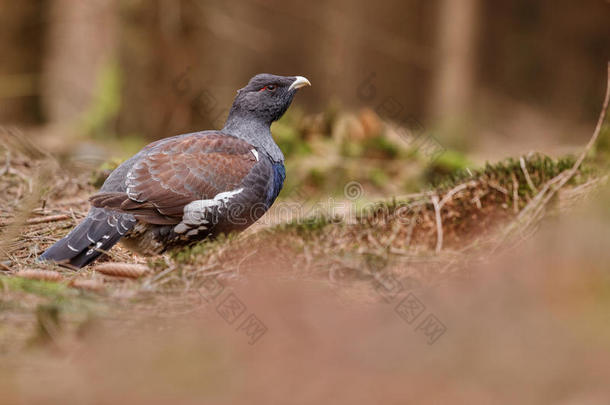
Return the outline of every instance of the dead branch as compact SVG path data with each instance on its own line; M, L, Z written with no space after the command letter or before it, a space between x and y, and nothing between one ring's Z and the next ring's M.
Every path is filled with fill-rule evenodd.
M487 184L492 188L506 195L508 195L509 194L507 189L501 186L494 181L488 181Z
M520 157L520 164L522 171L523 172L527 183L529 188L533 191L531 192L537 193L538 191L533 182L530 176L526 166L525 161L523 157Z
M410 222L407 230L407 234L405 240L405 245L409 247L411 240L412 236L415 225L420 214L422 209L421 205L418 205Z
M441 215L441 207L439 203L439 199L437 195L433 195L431 198L434 208L435 212L436 228L437 237L436 248L435 250L438 255L442 249L443 239L443 231Z
M56 215L52 215L41 217L35 218L31 218L26 221L26 225L40 224L44 223L55 222L64 220L69 219L71 219L71 216L64 214L58 214Z
M440 201L438 195L431 195L431 201L434 207L435 213L436 229L437 237L436 248L435 250L437 254L442 250L443 240L443 231L441 211L444 205L449 201L457 194L470 186L475 186L477 182L472 181L460 184L447 192Z
M607 84L605 97L599 117L594 131L592 136L572 168L559 174L545 184L541 190L526 206L520 213L516 221L505 231L503 239L517 227L521 226L521 229L526 229L539 218L547 204L556 193L576 174L585 158L592 148L599 136L610 102L610 61L607 67Z
M446 193L443 197L439 204L441 208L450 200L454 197L453 196L470 186L476 186L476 182L472 181L469 181L471 182L461 184L455 187Z

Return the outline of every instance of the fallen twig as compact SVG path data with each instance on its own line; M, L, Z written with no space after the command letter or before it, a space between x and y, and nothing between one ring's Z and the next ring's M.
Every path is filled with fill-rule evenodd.
M32 225L46 223L55 222L73 218L71 216L64 214L58 214L56 215L52 215L41 217L37 217L28 219L23 223L26 225ZM16 223L15 221L8 221L6 222L0 222L0 227L4 227L9 226Z
M435 250L437 254L441 252L443 241L443 231L441 215L441 207L439 203L439 199L437 195L433 195L431 198L434 208L435 212L436 228L437 237L436 246Z
M501 186L494 181L488 181L487 184L492 188L506 195L508 195L509 194L507 189Z
M58 214L56 215L51 215L42 217L32 218L31 218L26 221L26 225L40 224L43 223L55 222L63 220L69 219L72 217L71 216L64 214Z
M538 191L530 177L529 173L526 166L525 161L523 157L520 157L520 164L522 171L523 172L527 183L529 188L533 191L531 192L537 193Z
M526 206L519 214L515 222L508 227L504 233L503 240L517 227L521 229L526 229L530 226L537 220L548 203L555 194L576 174L587 155L597 140L599 136L610 102L610 61L607 67L608 68L606 93L600 114L594 131L592 136L577 160L571 168L559 174L547 182L545 184L541 190Z
M460 184L447 192L440 201L438 195L431 195L431 201L434 207L436 224L437 236L436 248L435 250L437 254L441 252L443 241L443 228L442 223L441 210L446 203L452 199L455 195L464 190L470 186L474 186L477 184L472 181Z

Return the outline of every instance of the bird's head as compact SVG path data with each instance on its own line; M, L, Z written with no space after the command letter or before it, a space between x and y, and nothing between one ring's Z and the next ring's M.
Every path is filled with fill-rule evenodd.
M279 119L286 111L290 105L298 89L302 87L311 85L309 81L305 77L299 76L280 76L263 73L253 77L245 87L239 90L231 109L230 116L234 114L246 117L259 119L269 124Z

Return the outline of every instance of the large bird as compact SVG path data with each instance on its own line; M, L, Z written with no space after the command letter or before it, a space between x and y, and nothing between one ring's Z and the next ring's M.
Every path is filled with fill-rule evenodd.
M112 172L96 195L90 198L92 206L87 216L66 236L40 255L42 260L50 260L80 268L92 262L120 240L133 250L145 254L156 254L224 233L243 230L260 218L270 207L281 190L285 177L284 156L272 137L269 126L286 112L299 88L311 84L302 76L287 77L268 74L260 74L253 77L245 87L239 90L222 130L197 132L167 138L151 143Z

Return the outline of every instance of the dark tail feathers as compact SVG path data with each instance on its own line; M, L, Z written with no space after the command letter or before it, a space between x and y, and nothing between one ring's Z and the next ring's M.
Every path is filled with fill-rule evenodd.
M97 259L104 251L108 251L115 244L135 225L136 221L132 215L119 213L101 208L92 208L85 219L65 237L57 242L49 248L40 256L40 260L48 260L55 261L61 264L67 264L79 268L83 267Z

